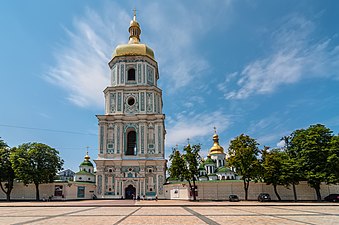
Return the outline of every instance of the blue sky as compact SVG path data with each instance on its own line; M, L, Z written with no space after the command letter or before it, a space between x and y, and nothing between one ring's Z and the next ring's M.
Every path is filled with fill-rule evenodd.
M166 140L167 156L177 143L181 149L189 137L191 143L201 143L203 156L212 145L213 126L217 127L221 145L226 149L230 140L243 132L256 139L261 145L276 147L281 137L301 128L317 123L323 123L337 134L339 129L339 1L290 1L286 0L258 1L170 1L92 1L88 0L76 1L63 0L55 1L34 0L30 1L11 0L0 3L0 103L0 137L13 147L26 142L42 142L58 149L65 162L64 168L78 169L88 146L92 159L97 156L98 129L96 115L104 113L104 101L103 90L109 83L109 70L108 63L117 44L128 42L128 26L133 14L133 7L137 8L137 18L142 28L141 41L154 49L160 75L159 86L163 91L164 112L166 116Z

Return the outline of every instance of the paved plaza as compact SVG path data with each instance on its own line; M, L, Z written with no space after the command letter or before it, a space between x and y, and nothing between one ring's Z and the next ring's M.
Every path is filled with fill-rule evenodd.
M221 202L204 202L174 201L165 200L161 201L141 201L137 202L126 200L102 200L100 201L80 201L58 202L0 202L0 224L46 224L50 225L55 224L63 225L70 224L138 224L225 224L327 224L339 224L339 204L323 203L273 203L241 202L237 203Z

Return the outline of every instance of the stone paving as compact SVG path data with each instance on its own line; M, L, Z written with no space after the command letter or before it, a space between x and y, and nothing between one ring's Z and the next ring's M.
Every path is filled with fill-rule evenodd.
M74 224L140 224L144 225L153 224L210 224L214 225L221 224L300 224L339 224L339 204L325 203L285 203L271 202L267 203L249 202L242 201L237 203L223 202L195 202L166 200L160 201L143 201L137 202L125 200L101 200L99 201L78 201L56 202L0 202L0 224L35 224L61 225Z

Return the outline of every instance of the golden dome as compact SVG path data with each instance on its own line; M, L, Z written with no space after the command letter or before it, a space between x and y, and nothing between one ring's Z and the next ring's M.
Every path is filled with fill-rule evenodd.
M90 157L88 154L88 152L87 150L85 157L83 158L87 161L89 161Z
M224 151L223 146L222 148L219 144L219 138L217 134L214 134L213 137L214 144L213 145L209 151L209 155L216 154L224 154Z
M154 59L154 54L153 50L144 44L123 44L117 46L113 54L113 58L117 56L130 56L137 55L148 56Z
M136 15L134 11L134 15L133 18L130 23L130 26L128 30L130 34L129 40L128 44L122 44L117 46L113 54L113 58L117 56L136 56L134 55L148 56L153 59L154 59L154 54L153 50L146 45L140 43L140 37L141 31L140 26L136 19Z

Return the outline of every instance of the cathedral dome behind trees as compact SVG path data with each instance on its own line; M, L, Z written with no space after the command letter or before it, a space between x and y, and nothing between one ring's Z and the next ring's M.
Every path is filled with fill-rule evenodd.
M219 144L219 136L216 134L214 134L213 137L214 144L213 145L209 151L209 153L210 155L215 154L224 154L224 151L223 146L222 148Z
M215 133L213 136L213 145L210 149L207 158L202 160L199 166L199 179L200 181L209 180L230 180L239 179L233 168L231 168L227 167L226 160L226 155L222 146L220 146L219 141L219 137L215 129Z

